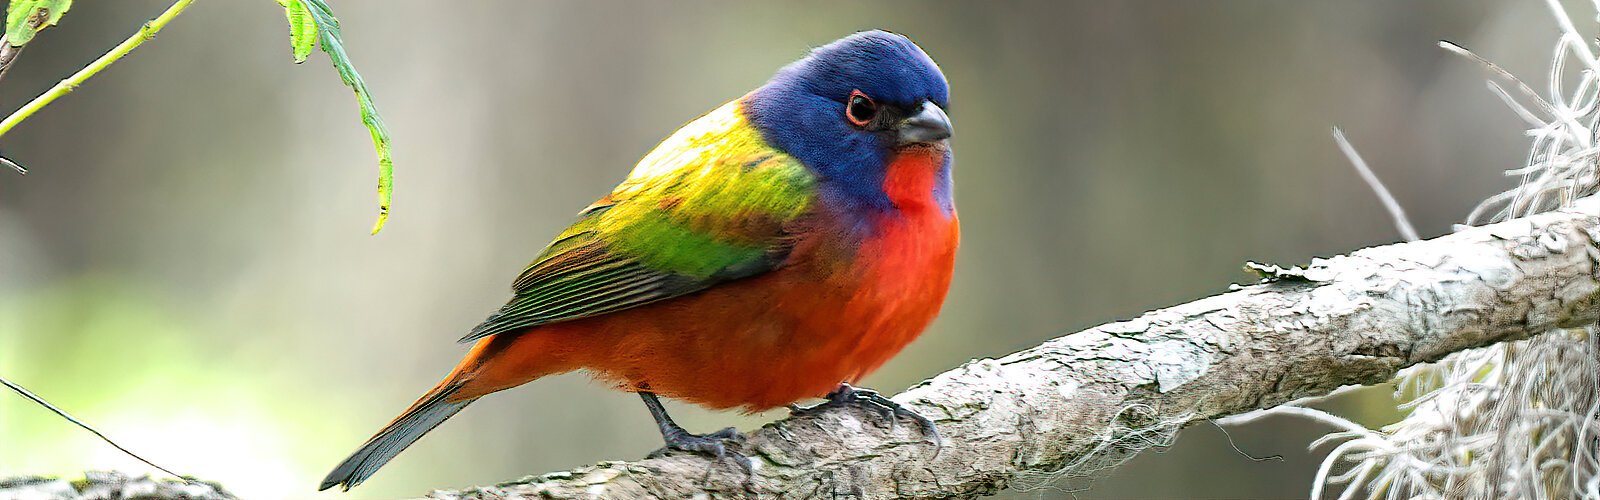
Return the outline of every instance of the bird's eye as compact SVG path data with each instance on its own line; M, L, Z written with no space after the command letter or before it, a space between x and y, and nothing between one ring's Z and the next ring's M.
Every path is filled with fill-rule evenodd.
M849 98L845 112L846 118L853 124L859 127L865 127L876 118L878 111L877 105L874 101L859 90L853 90Z

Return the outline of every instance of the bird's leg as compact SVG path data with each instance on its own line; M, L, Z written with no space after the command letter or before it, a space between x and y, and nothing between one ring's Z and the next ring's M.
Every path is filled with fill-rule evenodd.
M664 456L669 448L712 456L718 460L730 456L748 473L753 469L749 458L735 451L728 450L723 441L742 441L746 438L733 427L726 428L716 432L702 435L691 434L673 421L655 394L647 391L638 392L657 424L667 446L650 454L649 459Z
M905 407L873 390L854 387L847 383L841 383L836 389L825 396L826 401L806 407L790 404L791 415L800 416L815 414L833 407L853 406L877 412L890 422L893 427L899 418L906 418L916 422L922 431L936 447L942 447L942 440L933 421Z

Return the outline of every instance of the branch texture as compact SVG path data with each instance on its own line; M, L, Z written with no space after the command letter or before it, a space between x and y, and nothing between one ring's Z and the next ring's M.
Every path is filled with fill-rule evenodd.
M158 500L165 499L198 500L238 500L218 485L199 481L160 480L145 476L134 477L114 472L94 472L90 471L81 479L71 482L56 478L34 477L20 477L0 480L0 499L33 500L115 500L138 499Z
M1331 391L1345 385L1382 383L1406 366L1438 360L1451 352L1600 321L1600 198L1589 197L1564 210L1467 230L1431 240L1370 248L1313 263L1306 269L1263 268L1267 282L1062 337L1002 358L973 361L896 395L895 400L937 421L945 442L937 451L912 424L894 426L875 412L849 408L774 422L753 433L738 450L755 460L755 470L749 475L732 463L683 454L633 462L612 462L485 487L431 493L432 499L711 497L809 498L965 498L993 493L1023 479L1111 463L1149 445L1142 436L1169 432L1191 422L1241 413Z
M1600 321L1600 197L1591 196L1564 210L1467 230L1431 240L1369 248L1343 256L1315 260L1306 268L1255 267L1268 278L1263 283L1069 335L999 359L975 360L911 388L893 399L937 421L945 443L937 450L909 421L895 426L879 413L850 407L774 422L753 433L736 450L754 459L754 471L748 474L733 462L683 454L631 462L611 462L484 487L431 493L430 499L835 498L967 498L993 493L1024 480L1084 471L1110 464L1151 445L1150 436L1169 436L1185 424L1271 407L1298 398L1321 395L1345 385L1371 385L1389 380L1403 367L1437 360L1452 352ZM48 487L55 493L26 498L101 498L59 480L0 481L0 497ZM157 489L137 498L217 498Z

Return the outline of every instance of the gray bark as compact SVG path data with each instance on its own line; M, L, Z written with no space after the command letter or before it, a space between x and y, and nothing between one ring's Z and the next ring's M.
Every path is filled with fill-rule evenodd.
M0 480L0 500L160 500L164 499L185 500L237 500L219 485L198 481L159 480L146 476L135 477L113 472L87 472L81 480L69 481L58 478L34 477L19 477Z
M1403 367L1437 360L1452 352L1600 321L1600 198L1590 197L1565 210L1467 230L1431 240L1376 247L1314 262L1305 269L1257 268L1269 278L1260 284L1061 337L1003 358L972 361L896 395L893 399L937 421L945 443L936 451L908 421L894 427L874 412L848 408L774 422L753 433L739 451L755 460L754 474L747 474L731 462L684 455L630 462L612 462L466 490L433 492L432 499L523 498L755 497L766 498L967 498L993 493L1022 478L1044 476L1111 463L1188 423L1242 413L1328 392L1345 385L1387 382Z
M991 494L1025 478L1082 471L1112 463L1189 423L1270 407L1298 398L1325 394L1341 386L1381 384L1405 366L1437 360L1452 352L1600 321L1600 197L1589 197L1565 210L1467 230L1435 239L1370 248L1291 269L1257 266L1265 282L1069 335L1002 358L974 360L896 395L893 399L937 421L944 443L936 449L910 421L894 424L876 412L850 407L773 422L754 432L736 450L754 459L750 475L732 462L684 454L630 462L610 462L483 487L431 493L431 499L711 497L807 498L965 498Z

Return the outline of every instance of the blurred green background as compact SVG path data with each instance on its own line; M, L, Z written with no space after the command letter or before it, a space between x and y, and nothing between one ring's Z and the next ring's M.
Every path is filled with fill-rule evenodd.
M972 358L1003 355L1057 335L1222 291L1247 259L1293 263L1398 239L1389 218L1329 139L1329 126L1341 125L1428 236L1444 233L1479 200L1507 184L1497 172L1523 161L1522 124L1483 88L1483 70L1435 47L1437 39L1458 41L1541 86L1555 27L1537 1L906 2L335 1L349 47L393 133L397 184L393 219L381 236L366 235L374 215L374 156L350 95L319 52L302 67L291 64L282 10L271 0L198 2L155 40L7 135L0 150L34 170L24 177L0 170L0 373L31 388L165 466L225 484L246 498L309 498L322 474L445 373L465 350L453 341L507 298L511 277L582 207L618 182L642 154L682 123L746 91L810 48L863 28L884 28L907 34L939 61L953 86L958 201L965 231L955 285L940 321L868 383L892 392ZM638 399L569 374L487 398L421 441L349 497L384 498L499 481L609 459L637 459L661 443ZM1013 498L1303 497L1320 456L1304 449L1325 427L1278 418L1231 430L1233 445L1211 424L1194 425L1172 446L1089 480L1034 480ZM121 40L165 1L79 2L60 25L37 38L0 86L0 106L11 110ZM22 399L0 393L0 475L75 473L85 468L147 469ZM1373 425L1395 417L1385 389L1343 397L1329 406ZM780 414L745 417L671 406L690 429L751 428ZM1586 3L1572 5L1579 22L1595 18Z

